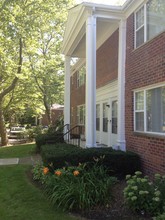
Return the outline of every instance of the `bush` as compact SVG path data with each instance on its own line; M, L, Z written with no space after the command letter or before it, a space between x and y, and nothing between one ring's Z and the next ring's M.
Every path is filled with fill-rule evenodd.
M153 218L153 220L165 220L165 213L164 213L160 215L158 215L158 216Z
M103 166L99 166L95 163L90 170L86 170L86 164L82 164L78 166L73 166L65 167L62 169L51 170L47 167L41 169L44 172L45 178L44 186L45 190L53 204L60 207L64 210L87 210L94 207L99 206L104 206L110 204L112 197L111 192L113 184L116 182L116 178L108 176L106 171ZM43 181L43 178L40 179Z
M155 215L162 212L163 211L163 207L165 203L165 193L164 195L165 189L165 177L162 177L158 174L155 175L155 179L153 182L149 181L148 177L142 177L142 173L138 171L133 176L129 175L126 176L127 182L127 186L124 190L124 196L129 207L133 210L145 214Z
M120 151L112 150L112 148L93 148L83 149L72 145L66 144L57 144L52 146L48 145L42 146L41 154L42 156L43 161L46 165L50 163L53 163L54 168L60 168L66 165L67 164L74 166L76 166L80 163L92 162L93 162L93 160L101 157L105 157L103 159L99 161L100 165L103 165L108 171L110 175L116 175L121 178L124 178L126 174L132 173L130 174L132 174L138 169L140 169L140 160L139 156L133 153L129 152L124 152ZM88 163L88 167L89 166L91 165Z
M46 181L47 176L43 173L46 173L44 172L44 168L46 168L41 164L39 163L35 165L32 170L33 178L33 179L38 181L42 183L43 185Z
M42 133L42 127L40 126L34 126L36 127L31 127L27 128L27 134L29 141L33 141L35 137L41 135Z
M58 143L64 143L64 141L63 134L61 133L56 133L54 134L50 133L46 133L44 134L40 134L35 137L36 147L36 151L39 152L40 152L41 148L41 146L47 144L47 143L51 144Z

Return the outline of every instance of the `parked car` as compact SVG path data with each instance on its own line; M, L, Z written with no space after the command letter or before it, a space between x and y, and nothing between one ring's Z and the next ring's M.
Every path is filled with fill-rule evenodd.
M26 136L26 131L25 127L11 127L10 131L9 132L9 138L12 139L24 139Z

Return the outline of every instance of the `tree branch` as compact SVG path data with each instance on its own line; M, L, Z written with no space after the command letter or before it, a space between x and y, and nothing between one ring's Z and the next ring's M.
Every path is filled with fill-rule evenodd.
M4 95L5 96L14 89L17 83L18 79L18 77L15 77L12 82L7 88L3 90L4 91L0 93L0 99L3 99ZM22 63L22 49L23 45L22 40L20 37L19 46L19 61L18 65L17 74L20 74L21 73Z

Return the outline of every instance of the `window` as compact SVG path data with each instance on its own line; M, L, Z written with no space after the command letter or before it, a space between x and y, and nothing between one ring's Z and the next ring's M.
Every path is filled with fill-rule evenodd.
M77 73L77 87L78 87L82 86L85 82L85 78L86 70L85 66L81 67L81 68Z
M96 107L96 130L99 131L100 131L100 104L97 104Z
M135 17L136 15L136 26L135 26L136 28L135 33L136 31L135 37L136 35L136 47L140 46L143 42L144 44L145 39L144 38L144 6L136 13Z
M77 123L80 125L85 125L85 105L79 105L81 106L77 106Z
M135 47L137 47L139 46L148 40L149 40L158 34L165 30L165 25L164 27L165 19L165 15L164 17L165 11L165 1L163 0L148 0L146 4L141 7L136 13L135 11Z
M107 107L108 103L106 102L107 103L103 103L103 132L108 132L108 108Z
M118 104L117 100L115 100L115 101L112 101L112 124L111 122L112 128L112 134L117 134L117 122L118 124L117 119Z
M162 87L159 87L148 89L141 91L135 92L134 97L134 107L135 111L134 116L134 130L137 131L147 132L154 133L161 133L165 134L165 86L160 86Z

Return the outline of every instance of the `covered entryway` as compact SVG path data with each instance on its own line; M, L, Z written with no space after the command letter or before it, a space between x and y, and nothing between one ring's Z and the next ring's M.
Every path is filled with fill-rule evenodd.
M105 100L100 107L100 112L102 108L102 119L100 116L100 126L102 126L102 133L100 133L99 138L102 142L103 138L109 147L112 143L110 137L112 134L114 140L117 134L118 138L117 142L118 146L121 150L125 150L125 101L125 63L126 41L126 21L125 16L121 7L106 6L101 4L87 3L83 3L75 7L70 10L66 26L66 30L64 38L63 53L65 56L65 83L64 124L70 124L70 86L71 84L70 79L71 74L70 69L71 57L76 57L81 59L85 59L86 67L86 88L85 103L86 107L85 118L85 131L86 147L97 147L97 139L96 118L96 103ZM96 51L117 29L119 33L118 46L118 66L117 70L118 74L117 84L118 92L114 96L109 92L108 96L100 98L97 102L96 81ZM109 101L109 99L117 96L118 103L118 125L117 129L118 133L109 134L112 129L110 125L110 113L106 106ZM113 119L113 124L115 124L115 116ZM114 132L114 127L117 125L113 125L113 132Z
M104 145L109 147L113 147L113 148L117 146L118 134L118 103L117 99L118 95L118 91L117 87L118 83L117 80L99 89L97 89L96 98L97 101L96 106L96 136L97 146L102 145L100 146Z

